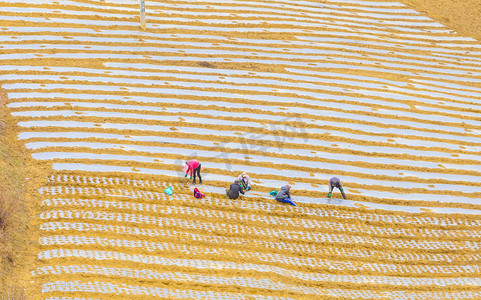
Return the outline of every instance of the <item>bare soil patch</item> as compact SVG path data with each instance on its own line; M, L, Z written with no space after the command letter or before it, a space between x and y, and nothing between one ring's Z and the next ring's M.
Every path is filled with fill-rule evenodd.
M24 147L17 139L17 133L10 116L6 110L7 98L4 92L0 88L0 299L26 299L25 291L28 267L31 260L29 248L35 245L35 236L30 229L33 218L32 202L28 195L33 195L32 189L39 188L32 184L40 178L35 170L35 163Z
M479 0L404 0L402 2L417 11L422 13L443 24L455 30L462 35L471 37L481 42L481 6Z

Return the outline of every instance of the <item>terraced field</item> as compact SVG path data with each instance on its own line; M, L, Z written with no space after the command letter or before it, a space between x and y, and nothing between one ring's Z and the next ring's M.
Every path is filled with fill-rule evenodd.
M481 217L481 44L472 38L464 37L399 2L350 0L296 1L146 0L147 30L139 30L139 0L26 1L12 0L0 2L0 84L20 138L45 174L37 199L38 214L34 226L38 240L32 249L36 257L30 276L32 299L138 299L143 298L202 299L481 299L480 255ZM204 185L198 187L208 196L200 200L192 197L193 186L183 180L180 164L191 157L201 161ZM254 179L255 189L236 201L225 199L224 190L244 170ZM348 200L327 199L328 181L333 175L342 178ZM289 183L296 207L278 204L268 193ZM172 185L172 197L162 191Z

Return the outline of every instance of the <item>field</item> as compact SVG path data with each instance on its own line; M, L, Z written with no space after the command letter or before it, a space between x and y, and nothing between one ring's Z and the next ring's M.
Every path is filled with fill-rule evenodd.
M28 191L28 211L32 211L25 265L15 278L23 281L30 299L138 299L142 298L195 299L471 299L481 298L480 255L481 217L481 42L399 2L351 0L299 1L216 1L146 1L147 30L139 28L139 0L21 1L0 2L0 82L14 136L25 148L25 159L33 159L28 181L37 188ZM254 189L238 200L226 199L225 190L243 170L254 179ZM202 162L203 185L193 185L182 175L181 162L194 158ZM297 208L276 202L268 193L288 183ZM331 176L341 177L348 200L335 191L331 200L326 197ZM202 199L193 198L194 186L207 195ZM163 193L171 185L173 196Z

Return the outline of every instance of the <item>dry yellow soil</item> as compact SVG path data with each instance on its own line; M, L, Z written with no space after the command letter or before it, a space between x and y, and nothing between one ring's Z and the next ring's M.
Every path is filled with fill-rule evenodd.
M481 6L478 0L437 0L433 1L417 0L405 0L401 2L406 4L434 19L446 26L454 29L462 35L469 36L481 41Z

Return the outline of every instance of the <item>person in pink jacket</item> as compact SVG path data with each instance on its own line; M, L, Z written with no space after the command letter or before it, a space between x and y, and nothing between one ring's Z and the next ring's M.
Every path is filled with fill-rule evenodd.
M202 184L202 179L200 174L201 166L200 162L198 160L192 159L194 160L190 160L182 164L182 168L184 172L186 172L185 176L183 177L187 177L187 176L190 171L190 178L191 180L193 176L193 184L196 184L196 174L199 178L199 183Z

